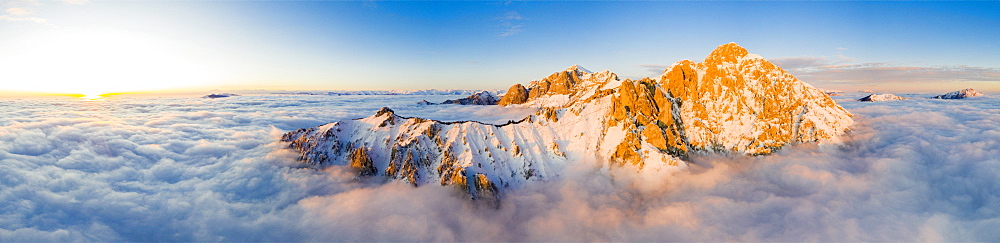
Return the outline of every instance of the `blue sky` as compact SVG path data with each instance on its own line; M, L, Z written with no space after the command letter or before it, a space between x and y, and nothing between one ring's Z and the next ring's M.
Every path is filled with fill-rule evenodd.
M0 2L0 53L15 53L0 58L0 69L27 70L21 74L0 74L4 80L26 80L33 85L0 85L0 89L31 90L65 85L67 92L84 88L62 81L49 84L32 74L79 68L81 75L46 76L50 79L76 79L104 86L92 92L122 92L146 89L207 88L252 89L493 89L534 80L578 63L592 70L608 69L630 79L651 76L677 60L701 60L718 45L733 41L775 62L803 80L823 89L879 89L891 91L950 91L968 87L1000 92L1000 19L1000 2L565 2L561 1L533 2L353 2L167 1L142 2L120 1L11 1ZM88 44L71 46L95 52L40 52L81 38L100 42L151 43L138 46ZM101 75L125 69L133 70L111 78ZM25 62L18 59L41 56L40 61ZM77 60L53 65L51 59ZM90 62L92 55L101 61Z

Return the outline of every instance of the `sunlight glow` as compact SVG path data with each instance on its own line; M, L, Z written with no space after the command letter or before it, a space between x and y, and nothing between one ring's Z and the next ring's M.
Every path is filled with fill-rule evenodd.
M0 66L10 68L4 73L0 73L0 79L6 80L0 89L6 89L50 93L70 93L93 97L113 92L145 91L201 85L211 82L215 75L206 65L197 63L198 58L182 55L187 52L183 46L136 33L97 29L84 30L54 30L22 38L15 43L9 54L0 56Z
M83 99L90 100L95 100L103 98L103 97L101 94L95 93L88 94L84 93L86 94L82 94L81 98Z

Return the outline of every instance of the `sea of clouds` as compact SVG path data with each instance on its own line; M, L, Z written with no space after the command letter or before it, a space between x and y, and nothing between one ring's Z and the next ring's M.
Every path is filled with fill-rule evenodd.
M0 99L0 235L0 241L374 241L398 240L477 241L640 241L1000 241L1000 136L1000 98L982 98L959 100L919 99L933 95L902 95L912 100L870 103L853 101L865 93L834 97L855 115L855 129L838 144L805 144L788 147L773 155L756 157L713 155L693 155L689 171L668 173L601 168L599 161L582 161L566 168L559 180L534 184L505 194L498 209L472 202L448 187L432 186L412 187L402 183L369 183L356 180L352 171L336 166L320 170L299 167L294 154L275 141L286 131L370 115L384 105L400 114L450 121L469 120L498 123L521 118L532 111L491 106L415 105L422 98L436 103L456 96L298 96L265 95L207 99L189 97L119 98L92 101L64 98Z

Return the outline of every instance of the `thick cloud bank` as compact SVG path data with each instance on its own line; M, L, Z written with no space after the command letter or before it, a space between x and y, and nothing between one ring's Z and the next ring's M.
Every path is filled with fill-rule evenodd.
M935 100L925 99L876 103L858 103L852 95L837 100L856 115L857 126L842 144L796 145L769 156L753 157L712 155L693 156L691 170L672 174L601 168L597 161L582 161L565 169L561 178L507 193L498 209L466 200L452 188L432 186L413 188L405 184L356 181L351 172L337 166L320 171L296 167L295 155L273 142L283 131L369 115L382 106L390 106L401 115L461 121L479 116L481 121L500 122L518 118L530 111L486 106L417 106L418 100L441 100L457 97L330 96L245 96L211 100L192 98L132 98L91 101L64 99L7 99L0 108L0 241L213 241L490 240L523 241L548 240L809 241L1000 241L994 230L1000 227L1000 118L1000 99Z

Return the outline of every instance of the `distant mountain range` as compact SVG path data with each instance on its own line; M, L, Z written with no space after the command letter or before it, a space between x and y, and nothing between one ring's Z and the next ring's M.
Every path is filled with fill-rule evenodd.
M672 64L658 77L637 80L623 79L608 70L593 72L576 65L525 85L515 84L499 99L498 105L536 107L537 112L523 119L502 124L486 124L478 122L445 122L413 117L401 117L387 107L368 117L337 122L287 133L280 139L299 152L302 160L314 166L347 165L357 168L360 175L399 180L417 186L428 184L453 185L469 192L473 198L495 199L507 188L516 188L532 181L544 181L559 177L557 168L582 161L601 161L609 167L629 167L642 170L678 170L686 167L685 157L693 153L724 153L758 155L771 153L789 144L828 141L845 132L853 125L852 115L821 91L799 80L760 56L749 53L734 42L717 47L701 64L686 60Z
M986 95L982 93L970 88L952 92L928 98L933 99L964 99L972 97L984 96ZM894 101L892 100L908 100L908 98L901 97L893 94L886 93L884 94L871 94L862 98L858 99L858 101L869 102Z
M448 89L444 90L432 89L427 89L423 90L368 90L346 91L298 91L276 92L271 92L271 94L300 95L472 95L484 91L488 91L494 94L502 94L504 90L470 90Z
M973 89L969 88L970 89L965 89L944 94L933 97L933 98L942 99L962 99L970 97L982 96L986 95Z

